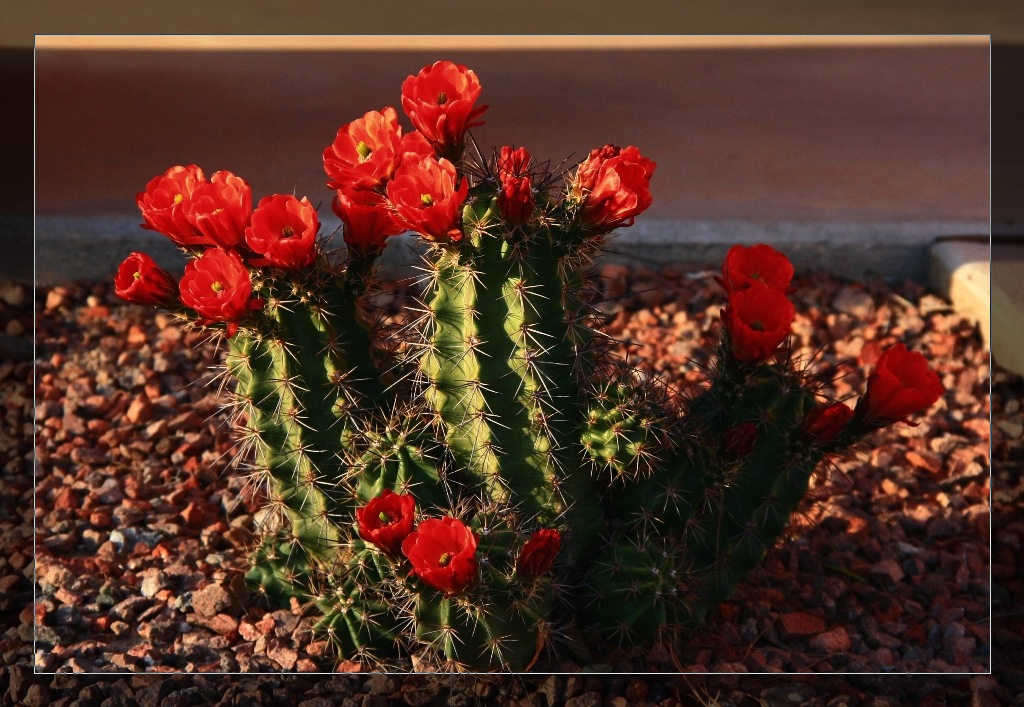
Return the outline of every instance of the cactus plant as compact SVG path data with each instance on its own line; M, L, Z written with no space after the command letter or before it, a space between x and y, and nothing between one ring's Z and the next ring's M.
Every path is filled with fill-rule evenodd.
M783 532L821 460L934 403L943 391L921 355L899 347L884 355L856 410L823 397L785 346L793 316L790 260L767 245L733 247L718 278L729 298L704 391L686 400L616 358L587 297L589 265L615 227L627 226L650 205L654 163L632 146L596 148L578 167L556 175L535 166L527 150L504 147L486 159L466 132L481 123L480 84L473 71L451 62L437 62L404 82L402 104L416 129L404 134L391 107L344 124L323 156L348 252L340 261L319 234L319 218L307 200L275 194L252 210L248 184L226 171L207 178L197 166L171 168L136 198L148 227L172 238L191 259L175 296L175 280L142 254L132 254L117 272L117 292L127 300L174 310L190 324L221 332L229 340L224 364L244 466L264 492L268 510L247 578L273 602L303 602L343 658L393 666L410 656L441 669L523 670L563 631L631 644L684 635L734 590ZM420 302L403 329L383 328L367 309L377 284L374 264L391 236L415 231L425 246Z

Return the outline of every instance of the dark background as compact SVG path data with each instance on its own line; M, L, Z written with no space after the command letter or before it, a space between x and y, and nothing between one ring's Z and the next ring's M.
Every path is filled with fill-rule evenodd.
M0 85L4 86L5 169L0 170L0 278L31 279L33 192L33 43L35 34L461 34L489 33L510 34L989 34L992 38L992 225L995 236L1024 236L1024 135L1019 123L1024 101L1024 4L1013 0L916 0L898 3L875 0L852 2L722 0L718 2L678 3L673 0L631 0L628 13L595 11L595 6L582 2L482 2L464 6L427 0L393 0L382 13L363 3L321 2L287 5L269 0L222 0L216 3L189 1L155 4L108 0L78 4L43 0L5 9L4 29L0 29Z

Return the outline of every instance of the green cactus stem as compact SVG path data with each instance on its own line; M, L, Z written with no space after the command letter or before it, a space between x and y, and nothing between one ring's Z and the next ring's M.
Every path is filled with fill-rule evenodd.
M551 240L557 235L545 231L530 242L530 249L489 232L487 226L494 213L493 205L482 203L466 209L467 235L462 243L436 247L434 254L434 278L424 300L433 318L420 366L427 383L426 400L442 423L444 438L457 463L490 500L512 505L525 516L547 525L563 519L580 544L594 538L599 522L596 490L588 472L581 469L576 422L580 393L573 371L574 345L567 335L560 263Z
M263 280L259 291L266 303L258 318L231 338L225 364L235 379L234 401L239 415L243 447L253 450L252 477L268 494L270 507L288 527L288 541L306 554L309 565L331 564L339 538L335 516L353 505L353 500L338 491L339 452L350 446L360 415L368 414L384 393L372 360L367 328L358 321L353 290L283 278Z

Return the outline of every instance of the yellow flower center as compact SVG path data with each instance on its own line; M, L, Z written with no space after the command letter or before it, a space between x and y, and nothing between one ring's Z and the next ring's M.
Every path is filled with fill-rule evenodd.
M421 203L425 206L430 206L435 202L431 194L426 194L426 193L421 195Z
M184 199L183 194L179 193L177 194L176 194L173 201L175 205L180 204Z
M448 100L446 93L442 91L443 92L439 92L437 101L439 105L444 105Z
M385 524L389 524L392 520L390 516L385 512L381 511L379 514L378 518L381 522Z
M750 325L751 329L758 331L765 331L765 328L763 324L760 320L754 320Z
M293 228L289 226L285 226L281 232L281 238L288 238L294 235L295 232Z
M224 284L219 281L214 281L211 286L211 289L216 293L218 293L224 289Z
M438 562L440 567L446 567L450 564L452 557L451 553L446 552L441 555Z
M368 158L372 151L365 141L360 141L356 146L357 153L359 154L361 160L364 161Z
M141 279L141 273L138 271L137 271L133 273L133 276L136 281L137 280Z

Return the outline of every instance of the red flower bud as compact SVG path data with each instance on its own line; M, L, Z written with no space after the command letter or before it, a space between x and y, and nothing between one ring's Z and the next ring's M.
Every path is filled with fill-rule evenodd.
M821 444L826 444L834 440L839 433L846 427L853 415L853 410L840 401L832 404L813 409L806 416L802 424L804 432Z
M137 304L164 307L173 307L178 304L178 285L174 277L157 265L148 254L134 251L122 262L115 277L115 293L124 300Z
M374 191L352 191L338 190L332 205L334 212L344 223L343 237L352 255L367 255L381 252L385 246L387 238L401 233L406 230L405 226L396 220L387 199Z
M262 306L262 300L252 300L252 287L250 273L236 252L210 248L187 265L180 285L181 302L194 310L208 322L228 321L228 335L233 336L240 321L252 310Z
M444 158L437 160L429 158L404 164L397 170L393 179L387 183L387 194L397 214L397 220L409 229L417 232L431 242L461 241L462 206L468 195L469 186L468 180L462 179L458 187L459 177L453 164Z
M501 184L498 196L498 205L503 218L509 222L518 225L526 224L532 215L535 204L530 166L531 158L525 148L514 149L505 145L501 150L496 171Z
M387 554L395 556L400 555L403 541L413 531L415 516L415 498L410 495L397 494L386 488L381 494L356 510L359 537L377 546Z
M251 225L245 231L246 242L253 251L262 255L264 259L252 260L252 264L259 266L266 265L292 271L303 269L315 262L317 255L316 238L319 227L319 220L315 209L305 197L300 200L290 195L273 195L261 199L251 218Z
M562 538L558 530L545 528L534 532L523 546L516 562L516 574L525 579L531 579L541 576L550 570L561 548Z
M245 243L245 231L252 212L251 189L246 181L227 171L220 171L213 174L210 181L199 184L192 195L192 199L187 203L185 211L186 217L205 238L208 243L224 249L232 249Z
M476 575L478 564L476 557L477 538L473 531L458 519L447 517L439 519L428 519L421 522L416 530L407 536L402 543L402 552L413 566L412 575L417 576L426 584L450 596L463 592L473 581Z
M757 440L757 429L753 422L744 422L727 430L723 433L722 442L723 450L726 456L732 459L741 459L750 454Z
M484 124L480 118L488 106L475 107L482 90L476 74L464 66L448 61L438 61L432 65L425 67L415 76L408 76L402 86L402 108L415 126L440 155L452 159L457 159L461 153L467 129Z
M884 351L877 361L874 371L869 376L865 393L858 402L855 412L856 419L885 424L904 420L910 415L925 411L943 395L944 390L937 373L931 370L925 357L920 353L908 350L905 344L900 343Z
M730 293L745 289L755 282L759 281L784 293L790 293L790 283L794 274L794 269L790 261L784 254L765 244L758 244L751 246L735 245L728 251L722 269L722 276L716 280Z
M137 195L136 200L145 222L141 227L156 231L168 237L177 244L184 247L212 244L195 226L186 216L186 209L196 188L207 180L202 171L196 164L185 167L179 166L172 167L163 174L155 177L147 183L146 190Z
M583 222L597 233L606 233L620 226L631 226L637 216L651 205L650 180L657 164L642 156L636 147L630 146L621 149L609 144L602 148L593 150L587 160L580 166L570 191L575 199L583 200L582 213Z
M762 282L754 281L748 288L732 293L729 305L721 314L729 334L731 350L735 359L741 362L758 362L767 359L789 335L795 314L795 307L781 291L770 288Z

